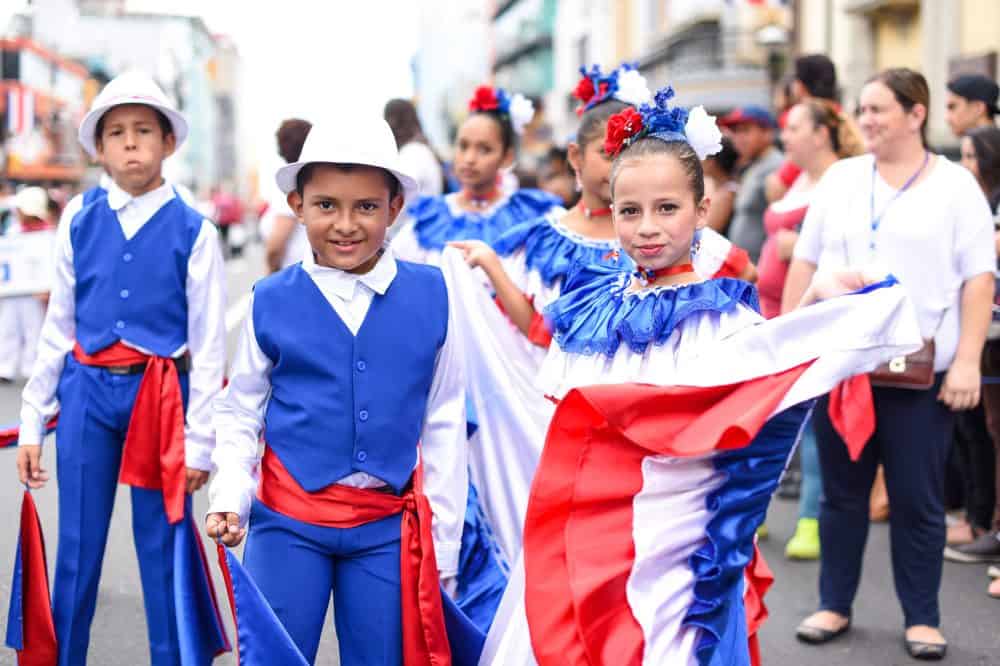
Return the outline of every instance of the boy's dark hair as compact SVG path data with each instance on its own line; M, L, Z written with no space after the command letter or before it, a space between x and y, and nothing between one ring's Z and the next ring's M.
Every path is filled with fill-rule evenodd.
M618 100L609 99L589 109L582 115L577 135L576 143L583 149L593 141L599 139L603 142L605 138L607 123L611 116L624 110L628 105Z
M389 100L386 104L383 111L383 117L389 125L393 133L398 149L413 141L426 142L418 115L415 106L408 100L398 98Z
M516 136L512 124L508 115L504 113L494 110L487 111L473 111L470 117L478 115L489 117L497 124L500 130L502 149L504 153L515 146Z
M613 197L615 183L623 165L626 161L655 155L672 155L677 159L688 178L696 205L703 200L705 188L703 168L701 162L691 145L685 141L665 141L652 136L646 136L624 148L615 158L612 166L609 180Z
M798 57L795 61L795 77L806 89L811 96L836 101L837 97L837 80L835 64L824 54L810 54Z
M172 125L164 113L154 107L148 106L155 114L157 121L162 133L163 137L174 134ZM101 143L105 120L107 113L106 111L98 120L95 129L95 143Z
M311 179L316 167L327 166L343 172L348 172L358 169L375 169L381 172L384 176L389 193L390 203L397 195L401 194L402 188L400 183L396 176L386 169L369 165L365 165L349 163L310 162L302 167L296 175L296 191L300 196L304 196L304 187Z
M729 137L724 136L721 140L722 149L717 153L706 157L706 160L712 160L725 174L730 175L734 174L739 157Z
M283 121L276 132L276 137L279 153L286 163L296 162L299 158L306 138L312 126L311 122L297 118L291 118Z

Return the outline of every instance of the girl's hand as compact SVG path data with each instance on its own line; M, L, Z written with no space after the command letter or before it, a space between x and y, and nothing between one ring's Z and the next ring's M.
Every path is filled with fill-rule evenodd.
M223 544L228 547L234 547L240 544L246 533L246 529L239 526L239 516L235 513L210 513L206 518L206 532L211 539L220 539Z
M447 244L460 250L466 263L472 268L481 267L485 270L492 268L499 265L499 259L495 251L487 244L481 241L475 240L467 241L452 241Z
M979 403L980 397L981 376L979 364L956 359L948 370L940 390L938 399L954 411L958 411L971 409Z

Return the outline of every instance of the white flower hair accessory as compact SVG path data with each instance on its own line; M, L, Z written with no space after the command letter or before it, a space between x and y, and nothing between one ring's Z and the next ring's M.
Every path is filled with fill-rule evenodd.
M613 93L614 98L626 104L637 107L643 104L649 104L653 99L645 77L637 70L624 67L619 69L617 80L617 90Z
M534 116L535 111L533 103L526 97L520 93L516 93L510 98L508 115L513 129L517 135L523 134L524 127L531 121Z
M701 161L708 156L716 154L722 150L722 135L716 123L716 118L706 112L703 106L698 106L690 109L684 128L684 134L687 141L691 146Z

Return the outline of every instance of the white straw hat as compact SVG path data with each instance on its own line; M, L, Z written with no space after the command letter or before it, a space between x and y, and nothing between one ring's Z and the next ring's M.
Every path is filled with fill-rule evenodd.
M305 165L312 163L356 164L382 168L392 173L400 182L405 199L409 200L419 192L419 186L415 178L402 169L394 136L389 126L382 118L371 116L367 118L353 117L313 126L306 137L299 160L281 167L276 174L277 186L286 194L296 189L296 179L299 172Z
M16 193L13 203L15 209L25 216L34 217L45 220L49 216L48 203L48 195L42 187L34 186L23 188Z
M176 147L179 148L188 135L188 125L183 115L176 109L152 78L140 71L129 71L118 76L108 83L95 98L90 110L81 123L78 134L79 142L93 159L97 156L96 141L96 128L101 117L113 107L128 104L137 104L149 106L163 113L171 124L176 141Z

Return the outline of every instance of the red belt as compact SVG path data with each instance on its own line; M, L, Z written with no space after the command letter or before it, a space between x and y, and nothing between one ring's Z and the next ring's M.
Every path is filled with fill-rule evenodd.
M332 484L316 492L307 492L295 480L270 448L265 448L258 491L258 499L271 509L297 520L322 527L351 528L401 513L401 583L404 666L445 666L451 663L450 648L446 636L438 573L433 546L430 505L422 490L421 469L414 473L413 484L402 496L372 490Z
M73 350L73 357L83 365L108 368L145 364L145 369L134 403L124 444L119 481L132 486L162 491L167 519L170 524L176 524L184 518L186 483L184 408L177 367L173 359L146 355L119 342L92 355L88 355L77 342Z

